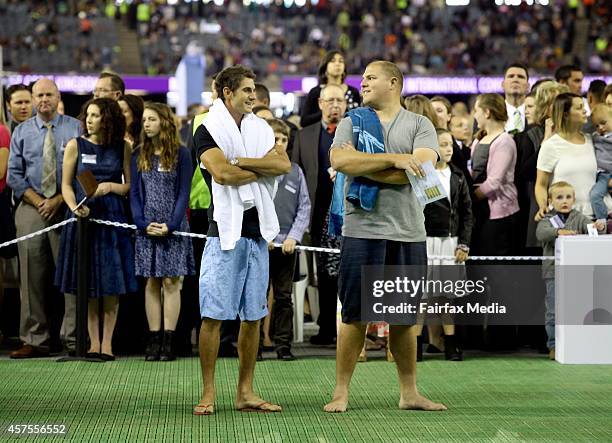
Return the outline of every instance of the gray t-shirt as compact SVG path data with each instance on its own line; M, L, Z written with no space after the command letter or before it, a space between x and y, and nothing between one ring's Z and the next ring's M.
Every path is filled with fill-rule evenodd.
M346 200L346 195L352 177L347 177L345 188L345 215L343 229L343 236L368 239L383 239L406 242L418 242L425 241L426 237L423 209L418 202L410 184L404 185L390 185L379 183L380 190L374 211L368 212ZM438 142L434 126L426 117L401 109L395 119L388 123L383 123L385 151L389 153L412 153L415 148L430 148L439 154ZM332 148L337 147L348 141L354 143L351 119L347 117L341 121L336 130Z

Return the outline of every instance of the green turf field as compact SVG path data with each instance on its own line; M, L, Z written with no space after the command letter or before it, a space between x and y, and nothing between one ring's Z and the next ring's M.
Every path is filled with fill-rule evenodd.
M419 363L419 387L422 393L449 406L449 411L435 413L397 410L398 392L394 365L380 359L359 364L354 378L349 413L329 415L322 412L323 403L329 399L334 379L334 358L304 358L294 362L265 361L257 365L256 388L265 398L282 404L284 411L279 414L240 413L232 409L237 375L237 359L218 360L216 414L210 417L192 416L192 406L197 402L200 389L199 361L195 358L166 363L146 363L136 356L102 364L79 362L57 364L52 360L22 361L0 360L0 441L13 441L6 429L9 424L64 424L69 428L67 437L21 437L19 441L146 442L196 441L201 442L349 442L492 441L507 442L530 441L612 441L612 366L568 366L549 361L544 357L473 357L461 363L432 360Z

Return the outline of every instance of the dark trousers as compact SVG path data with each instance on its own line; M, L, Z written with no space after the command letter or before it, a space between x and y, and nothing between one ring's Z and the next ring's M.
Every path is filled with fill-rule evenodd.
M192 355L192 347L191 342L192 332L194 328L198 331L201 323L199 308L199 276L203 250L205 243L205 239L193 238L192 242L196 267L196 274L192 276L185 276L181 293L181 309L175 333L175 338L176 350L179 355L188 356ZM191 232L201 234L206 234L208 229L208 219L206 210L191 210L189 222Z
M519 218L518 213L499 219L491 220L487 200L474 203L473 209L476 220L473 231L470 255L505 256L514 255L520 251L519 239L517 239L517 225ZM467 326L469 337L466 337L468 347L472 347L495 351L516 349L518 340L517 333L517 326L511 325L487 325L486 314L483 319L484 328ZM488 279L488 284L490 288L489 301L495 302L499 293L506 292L500 299L509 299L511 293L517 290L516 286L508 285L511 280L512 266L515 262L509 261L497 261L493 262L471 261L468 267L468 273L471 279L478 279L482 278L478 268L481 265L499 265L499 271Z
M276 349L285 348L290 348L293 340L293 312L292 295L293 279L295 270L297 253L287 255L283 254L281 248L276 248L271 251L269 256L270 264L270 278L273 291L274 302L272 310L270 326L270 337L275 342Z
M338 280L337 276L330 276L321 266L317 266L318 293L319 297L319 307L320 311L317 323L319 326L319 335L332 338L336 337L336 318L337 306L338 284Z

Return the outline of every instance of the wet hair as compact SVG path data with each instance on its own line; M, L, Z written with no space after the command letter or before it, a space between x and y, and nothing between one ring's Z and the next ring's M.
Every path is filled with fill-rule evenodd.
M235 65L224 69L218 73L214 80L216 89L219 97L225 102L225 99L223 91L226 88L233 92L237 91L243 79L248 78L255 80L256 77L252 70L249 69L242 65Z

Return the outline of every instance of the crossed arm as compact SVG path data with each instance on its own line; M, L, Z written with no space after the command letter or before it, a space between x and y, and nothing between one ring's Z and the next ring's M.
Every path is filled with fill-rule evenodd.
M218 148L212 148L201 154L200 159L215 181L221 185L238 186L251 183L257 180L261 176L278 176L289 172L291 168L291 164L285 152L280 152L275 149L270 150L263 158L252 158L242 157L238 158L239 166L234 166L229 163L222 151Z
M395 154L389 153L371 154L357 151L351 143L345 143L341 146L332 148L330 152L330 159L332 168L347 175L354 176L363 176L380 183L403 185L409 182L406 171L417 176L423 176L424 174L420 164L430 160L434 165L438 157L436 152L429 148L415 148L412 154Z

